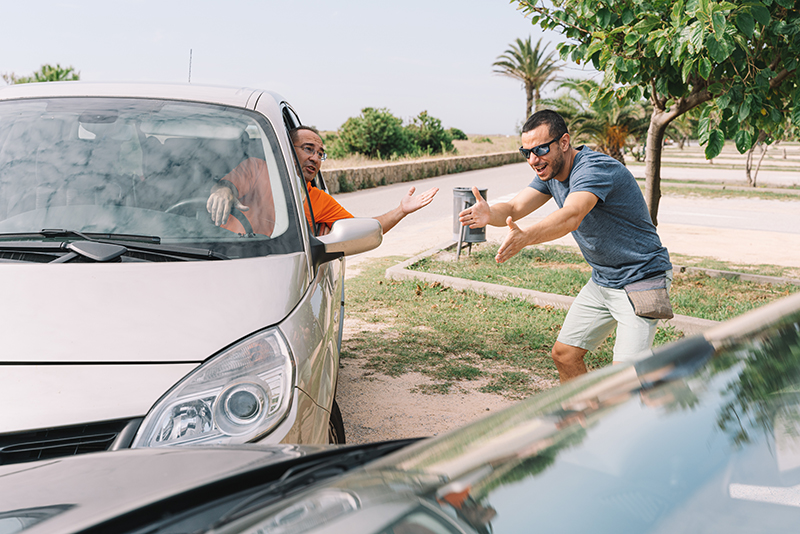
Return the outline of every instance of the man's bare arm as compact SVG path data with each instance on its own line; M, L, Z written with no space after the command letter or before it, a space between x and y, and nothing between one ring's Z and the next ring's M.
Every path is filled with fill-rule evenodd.
M513 222L511 216L507 220L509 232L498 251L496 258L497 263L503 263L515 255L526 246L551 241L564 236L573 231L577 230L584 218L594 207L599 199L594 194L584 191L580 191L567 195L563 207L549 215L544 219L526 228L521 228Z
M374 217L381 225L384 234L390 230L406 216L426 206L431 202L438 191L438 188L433 188L414 197L415 187L412 186L400 202L399 206L382 215Z

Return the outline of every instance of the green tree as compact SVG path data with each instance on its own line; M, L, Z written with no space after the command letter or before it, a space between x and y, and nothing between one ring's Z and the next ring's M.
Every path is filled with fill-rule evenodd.
M647 131L647 112L643 101L630 102L613 98L607 101L592 100L591 95L599 89L598 83L592 80L566 79L561 83L559 88L564 91L557 98L541 100L542 104L551 107L560 113L566 120L572 137L576 142L591 144L598 150L613 157L624 164L623 149L637 143Z
M402 125L402 119L393 116L389 110L385 108L379 109L368 107L361 110L361 114L357 117L350 117L340 128L335 142L337 145L336 150L346 153L358 153L373 158L387 158L393 155L400 156L408 153L414 149L408 134Z
M7 84L11 85L15 84L58 81L76 81L80 79L80 73L71 66L67 67L61 67L59 63L54 66L47 64L43 64L39 71L35 72L30 76L19 77L13 73L5 73L1 76Z
M561 68L561 64L558 60L554 52L546 53L547 45L542 46L541 38L533 47L530 35L526 40L518 39L493 63L494 73L520 80L523 84L526 96L526 111L525 118L529 117L536 108L536 102L541 98L540 91L547 83L554 81Z
M406 128L410 138L417 147L424 152L433 154L445 152L451 152L455 151L450 133L443 128L440 120L429 115L426 111L422 111L417 117L413 118L410 124Z
M646 145L646 177L645 196L652 220L656 225L660 196L661 152L666 129L673 120L694 108L701 108L698 131L707 159L719 154L726 138L733 139L741 154L752 148L760 131L774 132L791 117L794 123L800 123L800 93L796 71L800 49L800 9L794 0L600 0L555 0L547 4L532 0L517 0L523 12L544 29L560 29L570 41L557 45L561 55L577 62L590 61L595 68L605 73L605 81L592 98L605 102L614 97L636 101L645 96L653 105Z

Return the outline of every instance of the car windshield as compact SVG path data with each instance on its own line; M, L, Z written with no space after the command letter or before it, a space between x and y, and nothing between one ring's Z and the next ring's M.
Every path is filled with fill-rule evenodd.
M20 240L75 239L81 235L105 234L125 240L131 236L149 236L149 242L167 246L201 248L231 258L302 251L293 197L275 133L269 123L259 115L242 109L204 104L146 99L114 98L51 98L0 102L0 241L6 245ZM220 180L238 174L238 193L254 205L233 213L223 227L215 226L206 207L210 193ZM63 233L46 232L37 237L44 229L62 229Z

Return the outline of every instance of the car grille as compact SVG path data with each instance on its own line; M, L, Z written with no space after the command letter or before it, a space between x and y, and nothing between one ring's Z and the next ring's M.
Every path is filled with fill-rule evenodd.
M134 419L54 428L0 435L0 465L10 464L82 454L129 446L131 438L142 419Z

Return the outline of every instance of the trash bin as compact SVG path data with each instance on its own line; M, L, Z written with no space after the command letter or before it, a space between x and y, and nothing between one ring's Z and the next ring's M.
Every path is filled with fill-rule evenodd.
M458 241L462 230L462 226L458 217L459 213L475 203L475 198L470 187L453 187L453 236L454 240ZM460 242L467 243L481 243L486 241L486 237L485 228L475 228L463 227L464 235ZM483 199L487 200L487 189L483 189L479 188L478 190Z

